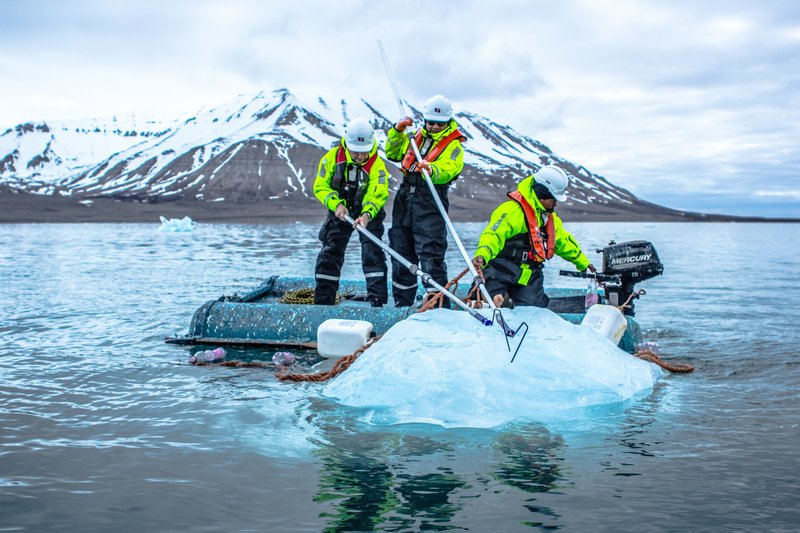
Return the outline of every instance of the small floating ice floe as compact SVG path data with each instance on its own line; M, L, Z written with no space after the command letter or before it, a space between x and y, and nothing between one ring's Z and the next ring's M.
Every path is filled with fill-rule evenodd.
M158 231L167 232L191 232L195 226L195 222L190 217L186 216L181 219L176 219L174 218L168 219L162 216L160 217L161 225Z

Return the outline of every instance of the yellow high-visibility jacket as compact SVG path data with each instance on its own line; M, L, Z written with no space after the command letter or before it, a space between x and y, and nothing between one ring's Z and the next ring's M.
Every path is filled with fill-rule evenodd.
M482 257L487 265L496 257L510 256L510 248L530 247L530 234L523 209L517 201L509 200L499 205L492 214L488 225L481 235L475 255ZM582 271L586 269L590 262L572 235L565 229L559 216L554 211L548 215L553 218L555 233L555 254L574 264L577 270ZM543 226L542 214L546 211L533 190L534 176L529 176L519 183L518 190L536 211L536 223L539 227ZM524 272L527 265L522 262L517 254L512 257L523 269L523 277L527 277ZM521 278L520 284L525 284Z
M334 187L334 180L337 168L337 153L343 147L347 160L339 162L346 167L340 170L345 177L357 175L359 182L360 213L351 215L358 216L368 213L374 219L387 201L389 189L388 188L389 172L380 156L376 157L368 173L364 168L353 161L343 138L340 144L331 149L321 158L313 188L316 198L331 211L335 211L339 204L344 203L348 210L353 210L357 205L347 205L342 189ZM374 144L370 154L370 158L377 153L377 144Z

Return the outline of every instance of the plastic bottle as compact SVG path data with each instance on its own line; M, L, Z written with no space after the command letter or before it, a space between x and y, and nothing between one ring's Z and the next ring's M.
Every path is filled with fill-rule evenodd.
M226 352L224 348L219 347L212 350L198 351L188 359L191 364L217 363L225 360Z
M272 357L272 361L275 365L282 366L287 366L293 363L295 358L293 354L289 352L276 352Z
M592 279L589 283L585 297L585 309L589 310L588 309L599 302L599 296L597 290L597 286L596 281Z
M660 351L660 347L658 343L654 341L646 341L637 346L637 351L650 351L658 355Z

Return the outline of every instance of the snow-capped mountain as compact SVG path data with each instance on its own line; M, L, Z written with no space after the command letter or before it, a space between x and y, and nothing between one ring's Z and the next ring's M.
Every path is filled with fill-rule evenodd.
M289 199L313 201L313 181L320 156L341 137L343 125L356 115L369 119L378 132L380 144L385 140L385 132L398 117L380 111L365 100L328 102L319 97L302 101L285 88L271 92L245 95L217 108L200 110L196 115L169 122L144 121L133 116L103 120L25 123L6 130L0 137L0 187L9 190L87 198L105 196L114 198L164 201L178 198L211 201L245 202ZM571 175L569 206L610 204L618 207L650 205L581 166L555 155L547 146L512 129L475 114L462 112L455 117L465 135L465 170L450 191L454 204L470 205L470 199L495 206L518 181L545 164L557 163ZM421 111L409 106L416 119L421 119Z
M0 136L0 183L29 192L45 194L52 192L64 178L133 145L138 144L147 139L162 136L174 127L172 123L140 120L134 115L104 119L79 120L50 122L28 122L5 130Z

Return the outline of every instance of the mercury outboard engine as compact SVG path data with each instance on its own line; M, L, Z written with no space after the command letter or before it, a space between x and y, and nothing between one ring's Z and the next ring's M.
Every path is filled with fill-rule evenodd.
M603 253L602 268L602 277L606 279L604 285L607 304L617 306L624 304L634 292L634 285L639 282L663 274L663 266L653 245L649 241L638 240L620 243L610 242L609 245L598 251ZM632 300L622 312L627 315L634 315Z

